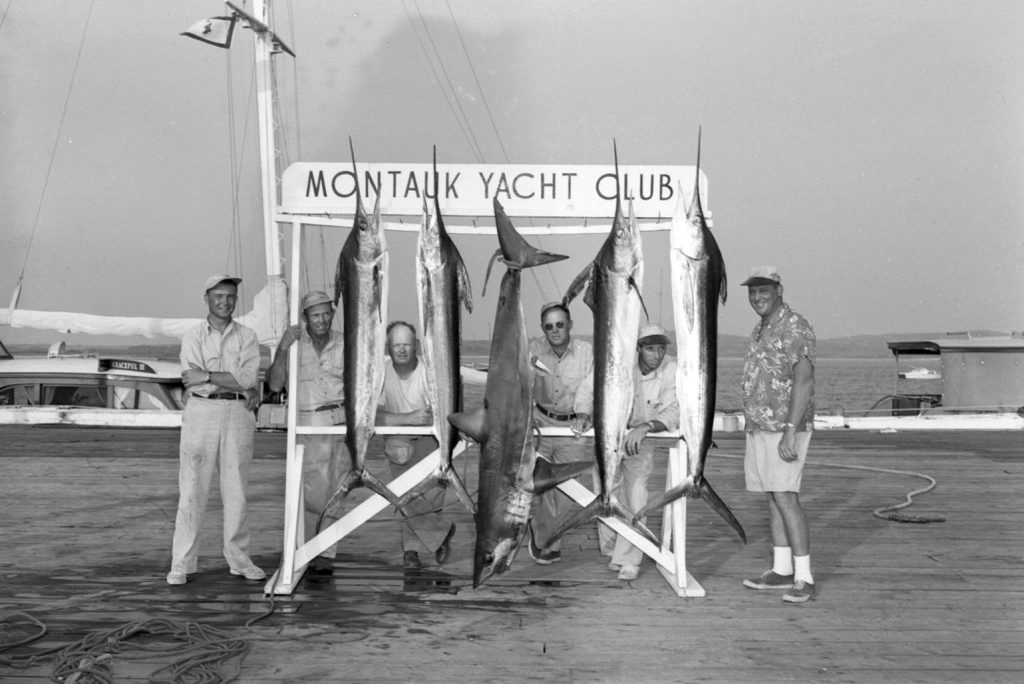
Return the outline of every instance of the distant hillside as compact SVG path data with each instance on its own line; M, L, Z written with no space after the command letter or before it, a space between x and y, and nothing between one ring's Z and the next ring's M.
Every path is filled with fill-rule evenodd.
M885 339L927 339L944 337L947 333L939 332L926 333L871 335L861 335L819 340L817 352L820 358L891 358L891 353L885 343ZM144 357L174 360L178 358L179 345L137 345L124 347L102 346L68 346L67 353L92 353L109 354L116 353L134 357ZM743 358L746 354L748 338L743 335L719 335L719 357ZM489 340L464 340L461 352L467 356L485 356L489 354L490 344ZM39 345L7 345L13 355L45 354L48 347ZM971 331L975 336L1007 334L994 331ZM584 336L580 339L592 340L591 336Z

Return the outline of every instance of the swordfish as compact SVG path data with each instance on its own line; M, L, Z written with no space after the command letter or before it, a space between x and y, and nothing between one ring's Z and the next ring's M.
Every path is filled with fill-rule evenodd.
M368 218L362 203L353 151L353 174L356 186L356 208L353 226L340 253L335 278L335 303L342 310L344 345L344 406L346 421L345 439L353 466L321 511L317 526L318 532L325 517L354 487L365 486L401 509L399 498L366 468L366 457L369 443L374 434L374 423L384 378L385 335L387 319L388 285L388 254L384 232L380 218L380 195L376 198L373 216Z
M516 231L496 198L494 208L501 258L507 269L500 286L491 344L483 407L474 411L450 414L449 421L480 445L479 476L473 573L473 586L478 587L490 577L508 570L525 536L533 497L590 468L589 462L552 465L536 456L533 434L532 414L534 378L520 296L521 270L568 258L531 247Z
M465 508L475 516L476 507L458 473L452 466L452 454L457 442L457 430L446 420L449 414L462 411L463 399L460 356L461 328L460 304L472 313L472 291L468 273L460 253L445 228L440 211L437 189L436 152L434 170L434 210L431 216L424 200L424 214L418 241L416 268L423 351L428 389L431 400L434 435L438 442L440 465L434 476L405 494L401 500L405 503L433 484L450 485Z
M617 193L614 219L609 235L593 261L571 284L563 300L567 304L587 286L583 299L593 312L594 336L594 424L596 459L599 477L599 495L586 507L567 516L544 543L545 547L579 524L598 516L619 518L656 544L658 540L613 494L616 476L623 449L633 402L638 332L643 304L641 294L644 267L640 233L630 202L628 223L623 217L621 203Z
M679 190L679 199L670 230L670 264L677 351L676 390L680 405L680 434L685 443L687 471L683 482L646 506L636 516L641 517L685 495L703 499L746 541L744 530L727 505L723 502L704 477L704 464L711 444L717 381L717 347L719 298L724 305L726 298L726 271L720 248L707 225L699 195L700 161L700 140L698 136L696 177L692 200L687 208L681 186Z

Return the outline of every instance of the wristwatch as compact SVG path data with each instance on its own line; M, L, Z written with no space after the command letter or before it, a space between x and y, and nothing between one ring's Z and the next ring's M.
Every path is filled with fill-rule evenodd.
M644 424L648 425L649 431L654 431L656 430L656 426L654 421L648 421Z
M795 431L797 427L794 423L789 422L785 422L783 425L784 429L793 428Z

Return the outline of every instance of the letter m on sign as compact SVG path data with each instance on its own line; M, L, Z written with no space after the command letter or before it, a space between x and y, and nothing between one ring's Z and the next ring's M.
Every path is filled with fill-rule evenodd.
M323 171L316 172L310 171L308 177L306 189L306 197L327 197L326 185Z

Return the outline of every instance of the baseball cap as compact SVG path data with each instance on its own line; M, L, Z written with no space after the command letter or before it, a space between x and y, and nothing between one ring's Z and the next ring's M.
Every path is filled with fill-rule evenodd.
M781 284L781 278L774 266L766 265L755 267L751 269L750 276L740 284L743 286Z
M640 329L638 339L638 344L642 345L657 344L661 344L670 345L671 341L666 330L660 325L653 323L644 324Z
M333 300L324 291L309 291L302 299L300 305L300 310L304 312L308 308L318 304L329 303L333 304Z
M540 318L543 319L547 312L553 309L559 309L569 315L568 308L562 301L553 301L545 304L541 307L540 314Z
M213 275L206 280L204 286L204 292L208 291L217 285L222 282L230 282L237 286L242 280L241 278L225 275Z

